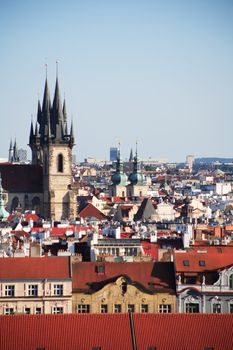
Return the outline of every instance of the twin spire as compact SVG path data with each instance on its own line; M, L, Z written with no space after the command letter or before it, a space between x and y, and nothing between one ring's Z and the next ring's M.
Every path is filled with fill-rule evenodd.
M50 93L46 73L46 77L42 105L38 99L37 116L37 120L34 127L31 121L31 128L30 132L29 145L32 147L35 143L41 145L49 143L68 143L72 148L74 144L73 126L71 122L70 132L68 133L67 119L66 104L64 100L62 105L60 94L60 90L57 76L56 79L55 89L53 103L51 103L50 97Z

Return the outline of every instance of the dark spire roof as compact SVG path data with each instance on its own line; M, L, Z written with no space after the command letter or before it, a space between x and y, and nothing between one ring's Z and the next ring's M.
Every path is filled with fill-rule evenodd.
M38 100L37 115L37 120L40 125L42 121L42 114L41 105L39 99Z
M133 152L132 148L131 148L129 160L129 162L133 162Z
M72 123L69 135L67 125L67 119L66 104L61 102L59 85L57 76L56 80L55 89L53 103L51 107L50 94L46 75L43 99L42 108L41 107L40 101L38 101L37 117L37 121L38 125L35 125L35 134L32 125L30 132L30 141L29 145L33 148L34 142L40 142L41 146L48 142L57 143L67 143L72 148L74 144L73 125Z
M50 95L47 79L47 76L46 78L44 92L43 102L42 106L42 110L43 116L48 115L46 114L50 113L51 106Z
M135 215L135 221L147 220L151 218L151 216L156 214L156 212L152 202L150 198L145 198L141 204L141 205L138 210L138 211Z
M30 130L29 143L30 144L33 142L34 138L34 131L33 126L33 122L31 119L31 126Z

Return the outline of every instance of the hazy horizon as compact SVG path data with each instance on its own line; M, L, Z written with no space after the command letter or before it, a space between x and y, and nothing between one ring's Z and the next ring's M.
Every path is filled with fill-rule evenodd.
M59 62L58 74L62 100L65 94L69 125L73 118L76 147L74 151L79 162L88 157L109 160L109 149L121 143L121 151L123 158L128 158L132 147L134 152L137 139L139 158L165 159L170 162L184 162L187 155L192 154L196 157L214 157L231 158L233 147L232 135L233 121L233 1L202 0L190 1L179 0L157 1L148 0L122 1L86 0L51 1L8 0L0 2L0 12L1 46L2 50L0 70L1 118L0 158L7 158L10 140L16 138L19 148L27 149L28 155L31 153L28 145L31 117L35 123L38 97L42 100L45 80L45 64L48 64L48 80L51 97L53 99L56 75L56 61Z

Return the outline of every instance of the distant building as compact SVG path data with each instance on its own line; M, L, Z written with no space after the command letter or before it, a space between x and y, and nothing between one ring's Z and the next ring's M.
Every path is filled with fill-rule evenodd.
M19 162L26 162L27 160L27 150L20 148L18 151L18 156Z
M111 147L110 150L110 161L116 161L118 158L119 153L119 149L116 147Z
M194 160L195 156L194 158L194 155L187 155L186 158L186 164L188 167L190 171L192 171Z

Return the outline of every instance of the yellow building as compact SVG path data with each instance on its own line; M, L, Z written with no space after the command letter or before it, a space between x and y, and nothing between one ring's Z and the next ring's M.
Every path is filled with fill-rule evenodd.
M54 314L71 313L72 307L72 284L70 266L70 261L69 257L28 257L24 258L0 258L0 315L21 314Z
M112 262L77 262L72 265L73 276L72 309L72 313L125 313L129 311L139 313L170 313L176 311L175 278L173 262L136 262L130 263L122 262L118 263Z

